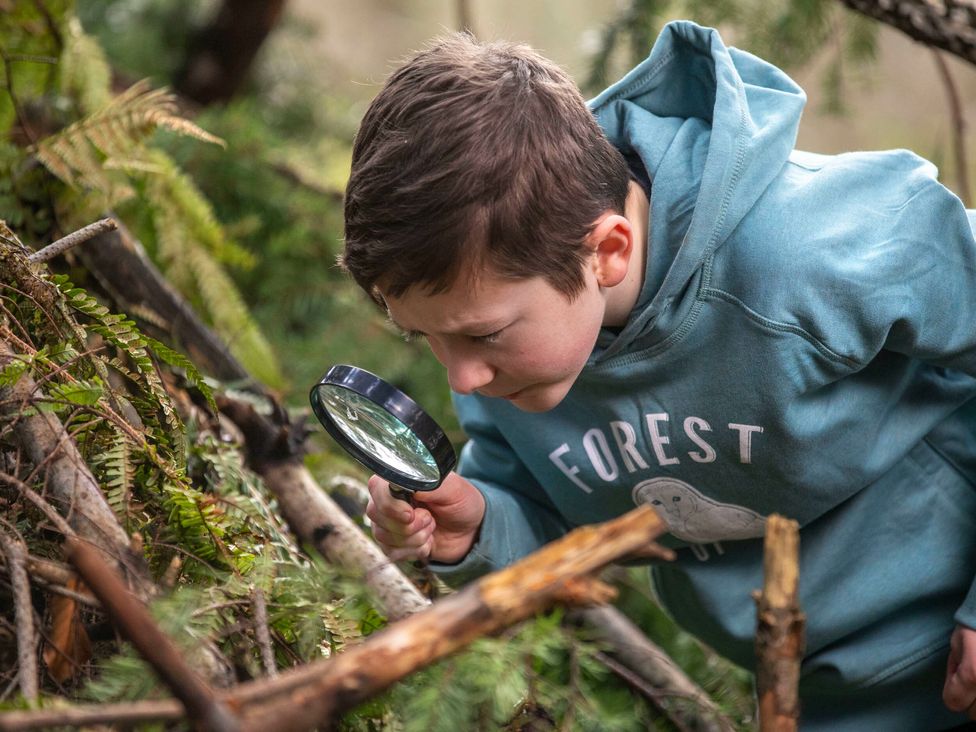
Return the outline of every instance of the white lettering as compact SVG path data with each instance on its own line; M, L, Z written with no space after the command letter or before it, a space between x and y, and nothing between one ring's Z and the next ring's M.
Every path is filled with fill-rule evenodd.
M636 449L636 434L634 428L629 423L621 421L612 421L610 424L611 430L628 472L632 473L636 472L637 468L648 469L648 465Z
M599 476L605 481L614 481L619 475L619 471L615 460L611 452L605 436L601 430L595 428L587 431L583 437L583 446L591 463Z
M560 471L564 474L577 486L587 493L591 493L592 489L583 482L577 475L580 471L579 467L575 465L570 466L565 464L560 457L570 451L568 444L564 443L549 454L549 458Z
M683 424L685 433L691 441L701 448L702 452L688 452L689 457L696 462L701 463L709 463L715 461L717 452L696 432L696 428L702 431L712 431L712 429L707 421L701 418L692 416L686 418Z
M752 433L762 433L763 429L761 426L729 423L728 427L739 432L739 446L740 462L743 464L751 464L751 455Z
M679 464L679 459L674 457L669 457L665 454L663 446L670 443L670 438L661 434L658 427L659 422L668 422L669 416L665 413L646 414L647 425L650 431L652 446L658 462L660 466L675 464Z

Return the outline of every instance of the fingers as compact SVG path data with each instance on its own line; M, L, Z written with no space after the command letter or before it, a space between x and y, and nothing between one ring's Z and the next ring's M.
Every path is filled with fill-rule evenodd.
M426 508L410 506L407 502L394 498L389 491L389 483L374 475L368 482L370 497L365 513L372 523L372 531L374 538L387 555L396 562L405 559L427 559L432 551L435 523L432 514Z
M947 664L946 680L943 692L943 701L950 710L958 712L969 711L970 718L976 718L976 631L958 625L951 638L949 658Z

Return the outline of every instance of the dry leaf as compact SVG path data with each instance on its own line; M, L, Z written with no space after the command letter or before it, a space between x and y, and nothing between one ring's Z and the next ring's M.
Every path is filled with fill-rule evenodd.
M50 606L52 621L43 653L43 658L49 674L55 681L62 683L74 677L81 668L91 657L90 641L80 617L78 604L74 599L61 595L51 595ZM72 578L66 588L79 593L88 593L83 583L76 578Z

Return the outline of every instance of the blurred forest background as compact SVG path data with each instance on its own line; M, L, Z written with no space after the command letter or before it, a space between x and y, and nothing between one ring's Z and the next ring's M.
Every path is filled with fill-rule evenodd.
M355 363L394 381L434 414L458 446L463 440L451 411L445 377L422 343L405 343L334 265L342 241L342 194L358 119L396 62L440 32L465 26L480 37L526 41L567 68L589 96L646 55L660 25L681 16L719 27L728 41L780 64L798 80L810 97L797 146L817 152L907 147L936 162L946 184L965 197L976 167L964 150L976 112L976 65L931 50L833 0L467 0L305 0L238 4L239 12L275 11L261 22L270 33L250 60L239 45L240 83L208 90L207 30L222 4L214 0L0 0L0 47L5 73L0 88L0 217L18 239L35 249L110 212L125 224L173 286L223 340L246 371L301 419L310 387L333 363ZM145 555L154 579L169 590L153 607L161 624L189 647L205 640L232 660L238 678L262 674L256 639L240 626L255 586L268 594L277 666L286 666L339 651L385 623L360 585L307 558L284 529L251 464L196 412L171 408L152 368L168 363L199 402L247 390L247 379L219 378L139 330L156 334L151 314L128 312L138 323L109 315L94 298L74 288L73 282L109 298L112 291L71 255L53 262L54 282L91 337L121 355L107 364L141 385L141 398L131 400L147 439L133 442L103 419L119 408L98 363L85 365L84 348L49 335L20 290L5 289L4 310L17 359L0 361L0 388L10 389L27 373L42 385L48 406L71 428L124 529L146 536ZM594 661L596 648L561 624L558 612L498 641L483 641L464 657L435 667L345 719L348 729L544 729L512 724L512 713L529 695L564 729L674 729L671 723ZM673 656L743 730L754 726L750 680L676 630L654 603L642 570L620 573L621 607ZM163 692L136 656L96 640L96 651L45 677L42 694L98 701L151 698ZM7 480L1 531L23 538L33 555L57 558L57 547ZM304 462L322 486L354 483L365 474L315 430ZM0 678L0 709L22 707L13 670ZM20 415L7 415L0 441L5 451ZM37 477L4 463L21 487ZM49 623L54 610L38 600L40 617ZM5 622L0 641L14 637L13 622ZM176 90L172 99L151 91L165 87ZM11 599L6 585L0 588L0 604Z

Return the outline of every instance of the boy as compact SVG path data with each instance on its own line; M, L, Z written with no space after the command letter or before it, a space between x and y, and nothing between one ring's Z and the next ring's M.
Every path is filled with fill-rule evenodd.
M445 576L459 582L509 563L578 524L602 521L649 501L667 521L678 559L653 569L655 589L676 620L724 655L748 667L753 663L754 606L748 592L761 584L763 517L777 511L801 523L801 601L809 620L801 692L804 729L921 730L950 728L976 711L976 492L976 216L936 181L933 167L905 151L827 157L792 151L804 94L785 74L747 53L725 47L715 31L681 21L667 26L648 59L587 106L564 73L525 47L450 37L397 70L371 105L356 140L346 203L345 267L406 333L424 337L445 368L467 436L460 469L435 492L417 494L417 509L392 499L382 479L370 480L373 535L394 558L425 557Z

